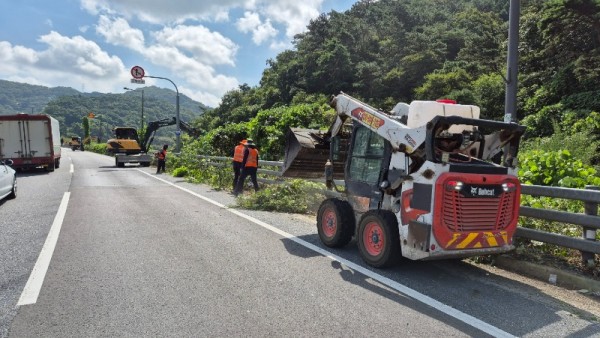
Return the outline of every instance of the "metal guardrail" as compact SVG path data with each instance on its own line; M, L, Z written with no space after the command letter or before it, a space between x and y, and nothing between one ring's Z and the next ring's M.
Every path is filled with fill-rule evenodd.
M593 267L595 254L600 254L600 242L596 241L596 235L600 227L600 218L598 214L598 206L600 202L600 187L588 186L584 189L578 189L529 185L522 185L522 194L533 196L540 196L583 201L585 213L583 214L521 206L519 212L519 216L579 225L583 228L581 239L523 227L518 227L515 236L577 250L581 251L583 263ZM222 167L230 165L231 157L225 157L198 155L198 159L208 159L207 164ZM259 168L256 172L277 177L282 177L281 168L279 171L269 170ZM283 168L283 162L277 161L261 161L260 165ZM327 190L326 194L332 196L338 196L342 194ZM261 181L269 184L278 183L274 181L262 179ZM336 180L336 185L343 185L344 181ZM219 162L211 162L215 160Z

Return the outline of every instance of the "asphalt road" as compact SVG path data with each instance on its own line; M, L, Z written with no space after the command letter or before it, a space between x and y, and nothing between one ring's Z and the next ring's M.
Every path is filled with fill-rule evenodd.
M491 272L460 261L428 262L406 262L391 270L373 270L366 267L358 256L355 243L337 251L320 246L313 220L294 215L232 209L235 201L231 195L165 175L154 175L151 168L115 168L113 158L64 148L62 166L53 173L36 172L19 175L19 197L0 204L0 265L0 336L20 337L123 336L409 336L441 336L600 337L597 315L560 296L578 297L566 290L555 290L553 294L529 281L498 272ZM39 273L36 263L47 237L58 237L38 295L30 287L30 275ZM49 230L60 222L60 232Z

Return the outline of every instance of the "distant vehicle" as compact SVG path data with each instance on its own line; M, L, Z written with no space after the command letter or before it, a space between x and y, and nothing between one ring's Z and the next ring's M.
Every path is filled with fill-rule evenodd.
M16 198L17 184L16 173L14 169L10 167L13 163L13 161L9 159L7 160L0 160L0 200L5 198L12 199Z
M48 171L53 171L60 166L61 150L61 139L59 129L59 121L48 115L39 115L17 114L15 115L0 115L0 160L12 159L13 163L12 167L16 169L21 168L28 168L43 167Z
M84 151L84 146L81 137L75 136L71 138L71 139L69 142L69 146L73 151L78 150Z

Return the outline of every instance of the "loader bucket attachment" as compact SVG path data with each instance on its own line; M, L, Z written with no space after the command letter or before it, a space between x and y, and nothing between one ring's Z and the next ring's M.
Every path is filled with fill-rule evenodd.
M286 141L284 162L282 172L283 177L295 178L316 179L325 178L325 165L330 156L330 140L323 131L311 129L291 128L286 137ZM343 179L345 152L342 158L334 160L333 164L334 176L335 179Z

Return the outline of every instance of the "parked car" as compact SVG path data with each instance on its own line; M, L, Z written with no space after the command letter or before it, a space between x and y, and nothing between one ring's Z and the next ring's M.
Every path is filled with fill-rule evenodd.
M16 198L17 188L17 184L16 173L14 169L10 167L14 162L10 159L0 160L0 200L5 198L12 199Z

